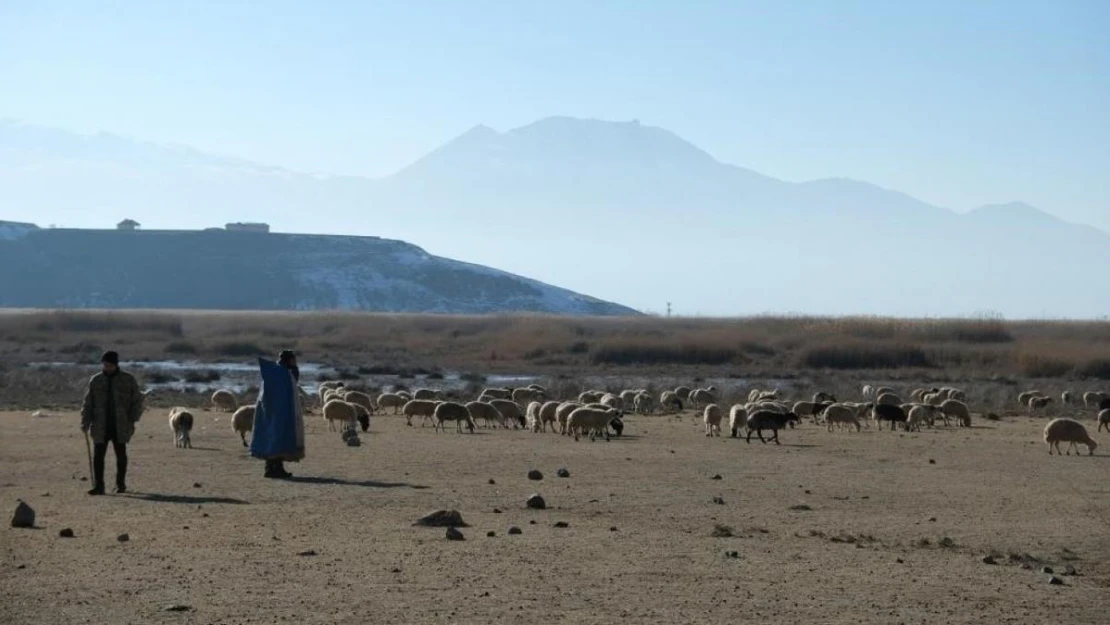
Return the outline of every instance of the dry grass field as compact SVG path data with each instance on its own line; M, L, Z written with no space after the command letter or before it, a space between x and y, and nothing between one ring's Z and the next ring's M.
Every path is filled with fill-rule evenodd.
M13 625L87 623L731 623L741 619L766 623L1105 623L1110 597L1110 455L1050 457L1040 439L1044 420L1017 417L921 432L830 432L809 422L781 433L781 446L705 437L692 415L626 418L626 436L606 443L505 429L459 435L406 426L400 417L377 416L359 448L346 448L318 417L309 419L308 458L291 466L295 481L264 480L261 463L246 456L224 414L201 413L191 449L174 449L163 410L151 409L131 445L131 494L96 498L85 496L86 452L74 413L32 419L26 412L0 413L0 499L8 511L22 498L38 510L38 529L0 529L0 622ZM458 509L467 523L464 542L446 541L443 530L411 526L419 516L438 508ZM1077 569L1057 587L1040 568ZM545 496L549 510L527 510L522 503L533 492ZM546 475L536 483L525 476L533 467ZM62 528L73 528L75 538L58 538Z

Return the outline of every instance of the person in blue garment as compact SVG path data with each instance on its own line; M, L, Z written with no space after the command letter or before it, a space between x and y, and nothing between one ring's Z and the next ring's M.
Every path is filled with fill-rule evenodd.
M261 392L256 408L256 414L251 446L251 455L265 460L265 478L286 479L293 477L283 466L286 461L297 462L304 458L304 426L300 395L298 390L299 370L295 353L291 350L282 350L276 363L260 358L259 362L263 380Z

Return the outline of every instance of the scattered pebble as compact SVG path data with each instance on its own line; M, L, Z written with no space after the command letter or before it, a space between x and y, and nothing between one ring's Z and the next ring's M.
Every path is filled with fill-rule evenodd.
M425 527L468 527L457 510L436 510L417 520L413 525Z
M193 484L193 488L200 489L198 488L202 488L202 484L198 482L194 482Z
M303 557L309 557L318 555L316 551L312 549L303 551L299 552L298 551L297 555Z
M1047 582L1051 585L1064 585L1064 581L1058 577L1050 575Z
M714 504L723 505L725 503L722 497L718 496L714 496L712 500Z
M897 564L904 564L904 560L901 558L897 558L896 561Z
M710 479L715 480L721 480L723 479L721 475L720 474L716 474Z
M486 535L486 536L491 538L496 537L496 532L494 531L488 531Z
M789 509L792 511L811 511L812 507L808 505L804 504L798 504L790 507Z
M1051 567L1047 566L1045 566L1041 568L1041 573L1050 575L1054 573L1054 571Z
M711 536L717 538L725 538L734 536L734 532L732 528L726 525L717 524L711 532Z
M566 522L560 521L554 524L555 529L556 528L568 528L569 526L570 525Z
M928 462L929 464L933 465L937 464L936 463L935 459L929 459Z
M556 472L557 476L561 478L570 478L570 471L565 468L559 468Z
M994 556L990 555L982 556L981 563L989 565L996 565L997 562Z
M75 537L74 529L69 528L65 528L59 531L59 538L71 538Z
M617 532L619 531L617 527L615 526L611 526L609 529L610 532Z
M732 551L726 551L725 553L725 557L727 558L734 559L738 559L739 557L739 552L734 550Z
M503 511L497 508L494 508L492 512L495 514L501 514L502 512Z
M530 520L529 523L531 525L535 525L538 523L534 520Z
M168 612L185 612L192 611L193 608L190 606L182 604L172 604L165 607L163 611Z
M533 494L527 498L525 504L527 508L542 510L547 508L546 503L543 497L538 494Z
M1077 571L1075 567L1071 565L1066 565L1063 572L1064 576L1073 576L1077 575Z
M465 537L461 531L454 527L449 527L446 531L446 539L453 541L461 541L465 540Z
M543 480L544 476L539 470L533 469L528 472L527 476L529 480L538 481Z
M16 528L34 528L36 515L34 510L29 505L20 500L15 510L11 522L11 527Z
M488 481L488 484L493 485L497 484L496 483L496 481L492 478L491 477Z
M129 542L130 538L129 534L125 533L124 533L117 536L117 541L122 543L127 542Z
M520 535L523 533L521 528L514 526L508 527L507 534L510 535Z

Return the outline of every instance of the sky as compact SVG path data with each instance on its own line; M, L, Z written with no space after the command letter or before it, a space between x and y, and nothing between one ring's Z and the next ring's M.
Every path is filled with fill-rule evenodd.
M563 1L324 1L55 2L50 0L0 0L0 117L86 132L108 131L155 142L175 143L306 172L379 176L395 171L479 122L503 131L552 115L631 120L668 128L722 160L790 181L832 177L860 178L960 212L987 203L1023 200L1068 220L1110 227L1110 2L1005 0L720 2Z

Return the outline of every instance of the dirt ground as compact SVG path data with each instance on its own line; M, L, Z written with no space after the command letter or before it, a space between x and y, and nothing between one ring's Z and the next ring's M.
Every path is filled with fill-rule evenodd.
M201 413L190 450L174 449L163 411L149 412L131 444L130 495L88 498L86 453L76 414L34 418L27 413L0 413L0 503L6 516L22 498L38 511L37 530L0 528L0 622L7 624L122 623L722 623L746 620L774 623L1106 623L1110 589L1110 437L1095 457L1049 457L1040 436L1044 420L1021 418L918 433L833 432L809 423L782 433L782 446L705 437L690 413L674 417L628 417L626 436L607 443L507 430L461 434L406 427L400 417L377 417L359 448L349 448L317 418L310 418L306 461L290 465L295 482L263 480L261 462L248 457L223 414ZM467 523L465 542L446 541L443 530L413 527L415 519L437 508L458 508ZM1055 587L1040 568L1070 565L1079 572ZM545 496L549 510L526 510L523 500L534 492ZM540 483L526 479L532 467L546 474ZM68 526L77 537L59 538L58 531ZM115 467L109 451L108 482ZM998 565L982 562L992 552ZM166 611L176 603L190 610Z

